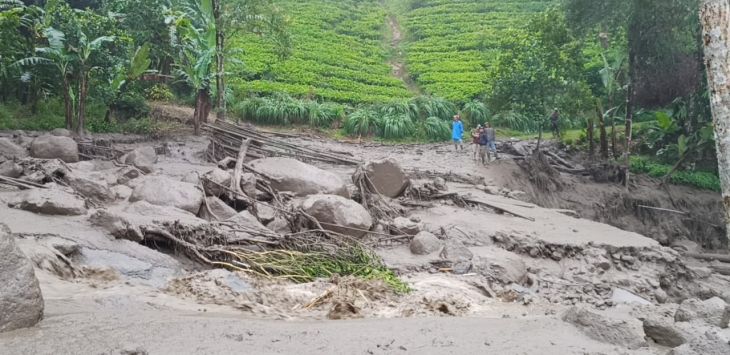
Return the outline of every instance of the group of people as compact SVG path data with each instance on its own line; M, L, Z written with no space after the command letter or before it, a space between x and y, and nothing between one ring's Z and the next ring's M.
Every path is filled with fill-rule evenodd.
M492 160L492 152L497 160L498 156L496 145L496 130L487 122L484 126L478 125L471 133L473 148L473 157L484 164L489 164ZM459 114L453 117L452 134L452 138L454 142L456 150L464 150L463 138L464 134L464 126Z

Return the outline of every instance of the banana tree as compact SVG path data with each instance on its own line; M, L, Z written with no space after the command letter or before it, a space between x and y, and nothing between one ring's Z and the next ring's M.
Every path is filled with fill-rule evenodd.
M94 53L99 51L104 43L113 42L116 38L113 36L101 36L89 41L85 33L80 31L78 47L72 47L70 50L76 54L76 58L78 65L78 102L77 113L76 132L80 135L84 133L86 113L86 99L88 95L89 84L89 78L92 71L97 69L97 67L89 66L89 60Z
M114 98L108 105L105 117L106 121L111 121L113 110L112 104L119 99L119 95L127 84L140 78L143 74L147 72L151 64L150 53L150 45L146 43L142 46L137 48L129 63L125 66L119 65L116 69L116 74L110 83L110 87L113 93Z

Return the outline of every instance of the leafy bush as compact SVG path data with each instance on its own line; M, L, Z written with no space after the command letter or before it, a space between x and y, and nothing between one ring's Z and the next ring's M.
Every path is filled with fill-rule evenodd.
M700 171L677 171L669 178L669 182L673 184L691 186L703 189L715 191L721 191L719 178L715 173ZM672 166L655 163L645 157L633 156L630 161L631 165L631 171L637 173L643 173L656 178L664 178L671 170Z
M373 110L369 108L362 108L357 110L348 116L345 122L344 128L345 132L351 135L358 135L367 136L377 133L378 125L377 113Z
M388 139L401 139L413 136L415 132L415 127L414 123L408 115L402 114L397 114L393 115L382 116L379 121L379 130L383 138Z
M171 101L174 97L173 93L167 85L157 84L153 86L146 90L146 98L153 101Z
M448 121L443 120L437 117L429 117L423 124L424 135L428 140L433 141L444 141L450 139L451 135L451 129Z

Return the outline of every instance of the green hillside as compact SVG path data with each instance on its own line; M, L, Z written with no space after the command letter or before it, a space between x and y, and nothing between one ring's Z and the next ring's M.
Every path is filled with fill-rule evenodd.
M511 26L520 26L527 22L529 15L542 11L555 1L551 0L540 1L518 0L411 0L408 5L403 25L408 33L410 43L406 46L407 64L411 75L424 91L455 101L467 101L486 91L488 87L487 76L489 66L495 55L496 41L503 35L503 31Z
M242 63L235 68L231 81L232 86L237 93L251 93L266 94L284 92L297 96L307 96L332 101L354 103L370 103L387 102L412 96L402 81L392 76L390 67L387 63L388 49L384 43L386 14L380 0L311 0L307 1L285 0L277 3L289 18L292 37L292 54L285 60L279 61L271 44L254 34L236 38L237 45L243 48L243 54L238 56Z

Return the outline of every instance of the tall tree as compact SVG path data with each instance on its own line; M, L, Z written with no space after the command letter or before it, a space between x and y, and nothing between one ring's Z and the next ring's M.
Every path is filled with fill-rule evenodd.
M711 103L715 132L715 139L718 158L718 165L726 216L726 230L730 241L730 0L704 0L699 13L704 35L704 46L705 60L711 97Z

